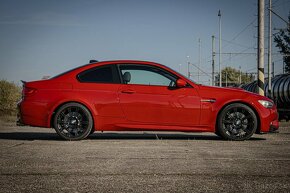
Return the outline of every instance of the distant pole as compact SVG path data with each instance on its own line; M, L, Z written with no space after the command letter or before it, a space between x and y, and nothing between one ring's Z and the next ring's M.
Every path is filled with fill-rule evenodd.
M264 96L264 0L258 0L258 73L258 94Z
M269 13L268 20L268 96L271 97L272 95L271 93L272 87L271 81L272 77L272 57L271 59L272 51L272 15L271 17L272 11L271 13L272 5L272 0L269 0L269 4L268 15Z
M228 84L228 80L227 82L228 78L227 75L228 77L227 72L226 70L225 72L225 85L227 88Z
M240 86L242 82L242 77L241 66L239 66L239 82Z
M187 68L188 72L188 77L190 80L190 69L189 71L190 65L189 56L187 56L188 64L188 70Z
M199 45L199 59L197 73L197 82L199 82L199 70L201 63L201 39L200 38L198 39Z
M212 86L216 85L215 84L214 72L215 64L215 57L214 59L215 55L215 36L212 36Z
M221 12L220 9L218 13L219 19L219 86L222 87L222 81L221 66L221 54L222 50L221 49Z

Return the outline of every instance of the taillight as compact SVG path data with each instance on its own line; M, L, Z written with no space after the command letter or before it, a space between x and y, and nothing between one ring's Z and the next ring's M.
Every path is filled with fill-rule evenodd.
M23 87L22 94L23 98L26 97L30 96L36 93L37 89L28 87Z

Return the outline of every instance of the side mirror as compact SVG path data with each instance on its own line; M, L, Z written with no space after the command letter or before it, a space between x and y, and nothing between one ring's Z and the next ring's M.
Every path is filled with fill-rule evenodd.
M179 79L176 81L176 85L179 89L180 88L186 87L187 83L187 82L181 79Z

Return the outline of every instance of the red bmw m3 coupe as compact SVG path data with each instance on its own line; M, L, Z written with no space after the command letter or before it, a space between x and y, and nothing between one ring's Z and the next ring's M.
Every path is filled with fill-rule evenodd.
M227 140L247 140L255 133L266 133L278 129L279 125L277 111L273 101L267 98L241 89L213 87L197 84L169 68L163 65L152 62L128 60L111 61L93 62L76 68L47 80L23 82L23 96L18 105L19 112L18 119L18 125L26 125L51 128L52 126L60 136L67 140L82 140L95 131L171 131L194 132L212 132Z

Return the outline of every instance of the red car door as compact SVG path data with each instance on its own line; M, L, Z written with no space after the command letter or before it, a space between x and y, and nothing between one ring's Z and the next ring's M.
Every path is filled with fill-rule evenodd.
M200 116L200 98L195 88L190 87L178 88L174 86L175 83L178 77L168 72L158 68L139 65L121 65L120 69L123 79L124 84L120 87L119 96L121 107L127 120L140 123L147 124L177 125L194 126L199 124Z

